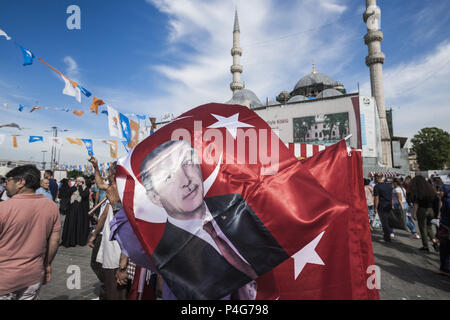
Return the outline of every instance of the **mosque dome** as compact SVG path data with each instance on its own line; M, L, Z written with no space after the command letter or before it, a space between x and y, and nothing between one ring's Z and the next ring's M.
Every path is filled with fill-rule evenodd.
M294 90L304 87L311 86L318 84L322 84L326 86L335 86L339 85L339 83L335 81L330 77L324 74L315 72L317 73L311 73L305 76L299 80L295 86Z
M322 98L326 98L330 97L343 95L343 93L335 89L326 89L324 90L318 94L316 98L318 99Z
M341 83L334 80L326 74L316 72L315 68L315 64L313 64L313 71L300 79L296 84L293 90L290 94L292 98L293 97L299 95L304 96L308 98L313 97L317 97L319 93L323 92L327 89L334 89L344 94L347 92L344 87Z
M248 89L242 89L235 92L231 100L228 101L227 104L237 104L244 105L252 109L255 108L260 107L263 105L262 104L258 98L255 93Z
M297 95L292 97L287 101L288 103L295 102L296 102L308 100L308 98L302 95Z

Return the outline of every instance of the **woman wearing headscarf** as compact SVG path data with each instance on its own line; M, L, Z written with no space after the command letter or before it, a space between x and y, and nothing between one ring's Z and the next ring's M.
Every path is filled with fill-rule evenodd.
M416 176L411 181L410 186L410 190L414 205L413 216L417 218L423 246L419 250L429 252L428 241L428 237L432 242L433 247L437 252L438 248L438 244L437 240L434 236L434 233L432 228L431 221L434 218L433 205L436 193L432 185L427 182L423 176Z
M85 181L83 177L78 177L76 180L75 185L69 189L70 197L70 203L67 212L63 230L62 241L62 245L66 247L72 247L77 245L84 246L87 244L89 232L89 218L88 214L89 208L89 188L87 188Z
M58 191L58 197L60 200L60 207L59 205L60 214L65 215L66 215L70 202L70 196L71 196L70 192L70 188L69 184L68 179L65 178L60 181L60 185Z

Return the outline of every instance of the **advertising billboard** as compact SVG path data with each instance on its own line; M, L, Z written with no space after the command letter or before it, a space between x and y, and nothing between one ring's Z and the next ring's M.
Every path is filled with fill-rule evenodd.
M348 112L341 112L343 113L321 114L313 116L294 118L293 121L293 129L294 143L305 143L312 144L331 145L345 138L350 133Z

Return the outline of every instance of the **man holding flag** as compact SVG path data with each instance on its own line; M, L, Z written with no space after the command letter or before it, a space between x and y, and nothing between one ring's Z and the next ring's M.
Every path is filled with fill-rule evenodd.
M316 264L327 270L333 267L332 259L337 259L327 250L329 257L320 253L319 249L330 245L332 240L343 235L334 226L339 220L352 230L356 221L347 219L351 211L348 202L332 196L311 174L307 167L296 159L271 131L269 126L252 111L245 107L214 104L209 104L194 109L182 115L139 144L126 158L119 161L117 173L117 181L126 216L139 243L129 244L143 249L151 263L155 265L177 298L182 299L219 299L237 290L255 277L230 261L219 247L219 241L227 243L237 255L255 271L258 277L292 257L299 272L307 265ZM201 255L205 250L219 253L227 267L203 287L200 282L191 281L214 272L213 267L222 268L220 263L214 263L209 267L211 255ZM174 212L180 217L185 217L181 212L189 206L183 202L190 197L192 207L197 201L205 211L195 219L176 224ZM357 281L353 279L349 294L356 290L363 291L366 284L363 274L358 274ZM349 247L345 245L340 250L351 256L355 262L368 253L361 250L349 252ZM185 238L172 243L166 240L184 232ZM253 135L256 140L239 149L245 138ZM188 148L174 149L180 136ZM197 248L196 254L189 256L184 253L191 245ZM209 233L205 221L221 226ZM242 246L236 238L243 233L247 242ZM267 146L271 146L270 153L273 159L264 159L264 152L268 150ZM236 163L243 149L246 154L244 162ZM176 270L186 266L194 272L181 273ZM167 165L165 169L152 170L159 162ZM254 154L260 155L255 163L248 158ZM184 193L176 189L176 184L190 192ZM157 149L166 149L165 155L158 155ZM318 295L312 296L304 295L303 298L317 299ZM163 194L171 192L173 197L164 198ZM202 177L207 177L203 182L203 193L201 183ZM347 279L337 284L343 286ZM363 241L370 241L365 234ZM262 243L251 239L263 239ZM316 282L315 287L320 289L320 284ZM196 155L203 155L195 161ZM241 274L242 278L232 277ZM196 171L197 175L188 174ZM204 195L204 203L200 200Z

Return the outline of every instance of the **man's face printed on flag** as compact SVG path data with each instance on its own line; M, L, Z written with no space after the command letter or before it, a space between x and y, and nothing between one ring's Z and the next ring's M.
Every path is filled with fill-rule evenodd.
M118 128L118 121L117 117L113 117L114 126L117 128Z
M158 147L149 154L144 160L141 167L141 178L147 193L148 198L155 204L164 208L169 216L176 219L185 220L196 218L201 218L200 214L203 203L203 197L204 193L202 175L197 156L190 144L184 141L168 141Z

